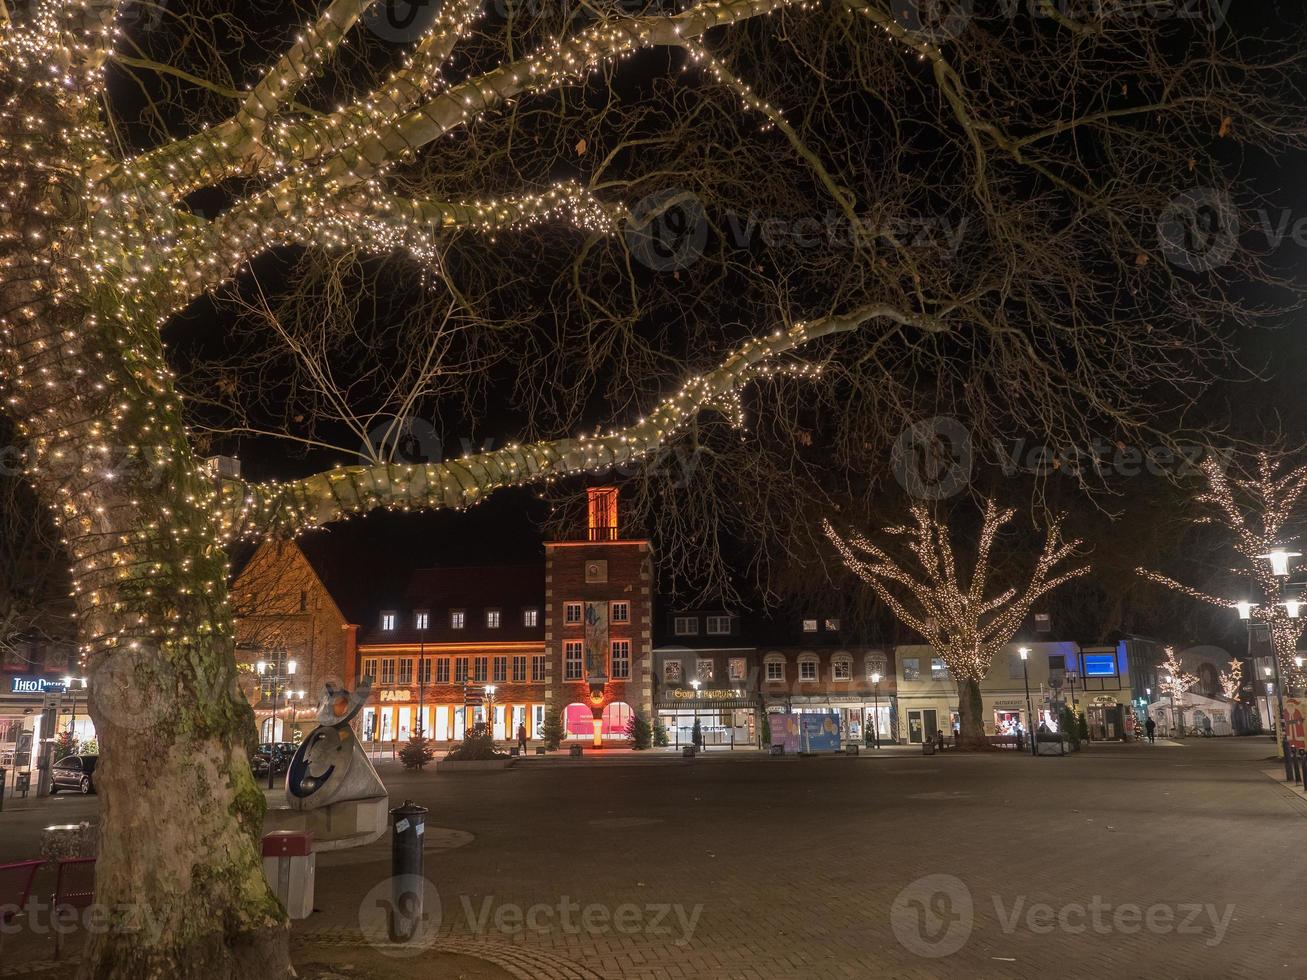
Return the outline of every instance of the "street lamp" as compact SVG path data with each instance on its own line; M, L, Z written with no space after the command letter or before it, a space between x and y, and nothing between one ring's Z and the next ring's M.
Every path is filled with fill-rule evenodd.
M275 728L279 694L281 681L287 681L294 676L297 670L297 662L293 659L285 661L285 674L270 671L276 667L263 660L259 660L256 664L256 670L261 679L266 674L270 678L272 689L272 703L270 718L273 722L270 741L268 783L268 788L272 789L274 785L274 775L276 767L276 732Z
M84 691L87 685L87 677L75 678L67 675L62 678L64 685L66 691L72 694L72 703L70 711L70 718L69 731L75 737L76 702L77 700L74 684L79 682Z
M879 712L878 708L879 688L881 677L880 673L877 671L870 676L874 686L874 710L873 715L874 733L874 747L879 750Z
M1257 557L1270 561L1273 575L1278 578L1283 578L1289 574L1288 569L1289 558L1301 557L1301 553L1287 551L1281 548L1276 548L1268 553Z
M485 686L486 700L486 721L487 727L493 738L494 736L494 695L496 690L496 686L492 684Z
M1028 666L1029 648L1023 646L1018 650L1022 663L1027 705L1028 735L1030 739L1032 756L1037 755L1037 748L1035 740L1035 731L1033 723L1033 705L1031 700L1028 673Z
M695 729L692 729L691 740L697 752L701 744L694 739L694 731L698 728L699 716L698 693L702 683L700 679L696 678L690 681L691 686L695 692L694 705L694 711ZM702 731L699 730L700 739L702 740Z

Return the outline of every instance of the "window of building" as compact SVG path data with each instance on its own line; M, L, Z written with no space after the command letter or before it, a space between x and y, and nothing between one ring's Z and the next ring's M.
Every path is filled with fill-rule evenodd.
M450 610L450 628L457 630L463 629L465 625L465 610Z
M567 602L564 609L565 615L564 620L566 625L580 625L583 621L583 604L579 602Z
M363 661L362 674L365 677L372 677L375 683L377 677L377 659L368 659Z
M515 682L525 682L527 675L527 658L524 656L514 656L512 660L512 680Z
M887 673L887 660L883 655L877 654L872 655L868 655L865 662L867 679L870 679L873 674L877 674L884 678Z
M802 619L802 630L806 633L815 633L818 629L818 620L814 618L812 619Z
M583 656L583 642L570 640L564 642L565 666L565 680L578 680L582 678Z
M1009 679L1018 679L1022 678L1026 675L1025 664L1018 653L1012 653L1009 658Z
M435 682L439 684L445 684L450 682L450 662L449 658L438 658L435 662Z
M825 621L825 630L833 632L840 630L840 618L827 618Z
M679 636L689 636L698 635L699 631L698 617L686 616L678 616L674 618L674 633Z
M1065 670L1065 655L1049 655L1049 666L1050 670Z
M816 681L818 678L818 664L815 657L811 657L800 660L798 665L799 681Z
M531 658L531 677L532 681L541 681L545 680L546 672L546 657L538 655Z
M745 679L747 667L745 658L730 658L728 662L728 677L730 681L735 682L742 681Z
M415 613L415 629L420 630L425 630L429 628L429 615L428 611L422 610Z
M712 681L714 676L714 664L712 658L698 658L696 662L696 677L701 681Z
M430 684L432 681L432 662L431 658L423 658L419 661L418 680L420 684Z
M682 663L678 660L666 660L663 665L664 675L664 682L670 684L678 684L682 683Z
M508 658L505 656L495 656L493 659L493 681L497 683L506 682L508 675Z
M942 658L931 658L931 674L932 680L943 680L947 679L948 675L946 664Z
M785 663L783 659L778 657L766 660L765 669L766 680L771 681L783 681L785 678Z
M396 663L393 658L388 658L381 661L381 674L380 681L383 686L393 686L395 682L395 667Z
M475 657L473 660L473 678L474 682L482 683L487 681L489 664L487 657Z
M400 685L410 685L413 681L413 670L414 664L412 659L403 659L398 661L398 670L396 683Z
M486 628L496 629L500 627L501 619L501 611L498 609L488 609L486 612Z
M455 683L465 683L469 680L468 665L468 658L464 657L460 657L454 659L455 675Z
M915 681L920 680L920 662L919 658L904 658L902 661L902 676L905 681Z
M386 611L381 613L381 629L384 631L392 631L396 628L397 614L393 611Z
M614 640L611 644L611 663L612 675L614 679L628 679L630 675L630 642L626 640Z
M706 631L708 635L729 635L731 632L731 623L732 617L728 615L706 616Z
M616 601L611 603L611 609L610 618L613 623L629 623L630 619L630 607L629 602L623 601Z
M852 663L851 659L845 657L835 658L832 662L832 679L835 681L850 681L852 676Z
M523 627L538 627L539 614L539 610L535 608L528 608L523 610Z
M299 611L303 612L307 611L308 594L306 590L301 590L299 596Z

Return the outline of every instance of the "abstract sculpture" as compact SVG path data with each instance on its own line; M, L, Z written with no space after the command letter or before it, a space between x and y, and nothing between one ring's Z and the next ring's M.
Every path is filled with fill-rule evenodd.
M293 810L311 810L346 801L379 798L387 795L384 785L354 734L350 722L366 702L371 689L371 679L365 676L354 693L327 683L324 687L318 713L318 725L300 745L291 761L286 778L287 802Z

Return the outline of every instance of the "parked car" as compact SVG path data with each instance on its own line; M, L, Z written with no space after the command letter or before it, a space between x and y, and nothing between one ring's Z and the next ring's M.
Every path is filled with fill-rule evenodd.
M250 762L252 774L256 777L267 777L269 769L269 757L260 751L251 757Z
M258 753L271 761L275 772L281 772L287 769L297 748L297 744L290 742L277 742L273 743L260 743Z
M61 789L74 789L85 795L95 792L93 775L98 761L98 755L71 755L55 762L51 771L52 776L51 795L55 794Z

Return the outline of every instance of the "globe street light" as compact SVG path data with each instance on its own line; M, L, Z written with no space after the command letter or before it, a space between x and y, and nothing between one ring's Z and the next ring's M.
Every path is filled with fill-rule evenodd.
M1035 731L1033 723L1033 705L1031 700L1027 664L1030 651L1028 647L1022 647L1018 650L1022 663L1027 705L1028 733L1030 739L1032 756L1037 755L1037 747L1035 741Z
M496 686L492 684L485 686L484 690L486 695L486 724L492 738L494 737L494 695L496 690Z
M880 746L879 739L879 712L878 708L879 688L881 677L880 672L873 672L871 677L874 687L874 711L873 715L874 733L874 747L878 750Z

